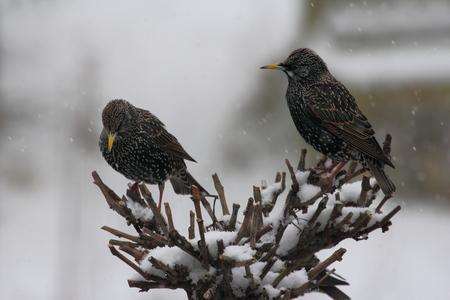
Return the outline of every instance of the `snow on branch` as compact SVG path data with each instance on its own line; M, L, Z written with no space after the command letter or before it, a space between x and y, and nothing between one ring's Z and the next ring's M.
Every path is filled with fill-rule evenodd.
M387 200L374 179L365 176L367 170L353 162L333 177L336 163L324 157L314 166L306 168L305 164L306 150L302 150L296 170L286 159L287 172L277 172L274 183L253 187L253 195L248 200L242 217L239 213L240 206L234 203L230 214L224 188L217 174L213 174L213 180L220 202L221 214L202 197L196 187L192 187L193 210L185 213L190 220L186 237L174 225L172 208L165 202L164 211L159 211L150 192L144 184L129 185L125 196L120 197L106 185L95 171L91 174L110 208L126 220L127 224L133 226L135 233L130 234L105 226L101 228L117 237L109 241L110 252L140 274L138 279L128 280L129 286L144 291L161 288L185 290L189 299L292 299L313 291L324 293L334 299L350 299L338 286L349 284L330 266L342 260L346 250L338 247L327 259L320 261L316 254L321 250L336 247L342 240L350 238L358 241L367 238L372 231L380 229L384 232L388 230L393 216L400 210L400 205L389 211L383 211L383 205ZM391 137L387 136L383 149L389 155ZM362 179L358 181L353 180L362 174ZM287 186L287 174L291 185Z

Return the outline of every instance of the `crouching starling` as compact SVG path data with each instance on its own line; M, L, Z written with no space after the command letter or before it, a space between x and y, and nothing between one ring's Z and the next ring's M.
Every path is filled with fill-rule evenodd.
M289 81L286 95L288 107L296 127L302 137L318 151L337 161L341 162L341 166L349 160L354 160L359 162L365 167L369 169L377 181L385 195L391 195L395 190L395 186L385 173L383 169L385 164L395 167L382 150L374 136L374 131L367 119L359 109L355 100L345 86L333 77L324 61L312 50L304 48L293 51L283 63L264 66L262 69L274 69L283 71L287 76Z
M160 192L158 206L160 208L166 179L170 181L176 194L191 194L191 185L196 185L204 195L210 195L191 175L187 170L184 160L195 161L183 148L175 137L166 130L165 126L158 118L148 111L136 107L124 100L112 100L104 108L102 114L103 129L100 136L99 145L103 156L108 163L114 169L129 179L138 182L144 182L150 184L157 184Z

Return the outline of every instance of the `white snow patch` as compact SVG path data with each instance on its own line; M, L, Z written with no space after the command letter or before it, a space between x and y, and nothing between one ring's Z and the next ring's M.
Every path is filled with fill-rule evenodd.
M293 224L289 224L286 228L280 241L280 243L278 248L276 252L277 254L283 256L288 254L289 250L290 250L295 247L298 241L299 236L299 232L298 228L294 225Z
M254 254L257 252L250 247L250 246L246 244L247 245L232 245L225 248L224 253L223 255L228 258L232 259L236 261L244 261L252 259Z
M282 218L284 212L284 208L285 202L283 201L277 201L274 206L268 217L263 220L264 225L269 225L269 224L273 227L272 232L276 232L277 228L278 228L279 222ZM264 241L268 236L269 235L264 235L263 237Z
M361 193L361 186L362 182L361 181L357 181L352 183L347 183L342 186L341 189L337 190L334 195L338 192L339 192L340 196L340 200L345 203L346 202L357 202Z
M283 279L278 286L280 288L287 288L287 289L300 287L302 285L307 282L308 282L308 277L306 272L305 269L301 269L290 274Z
M283 268L284 270L285 265L283 261L281 260L276 260L273 266L272 265L271 271L276 272L280 272Z
M275 194L281 192L282 188L282 184L281 181L280 182L276 182L268 186L261 191L262 203L264 205L270 203L273 198Z
M216 231L210 231L205 233L205 242L211 255L216 258L218 254L217 243L218 240L223 240L224 244L225 248L226 247L233 242L236 236L236 232ZM191 241L194 247L198 249L198 246L197 241L193 242Z
M280 290L276 288L275 288L270 284L266 284L268 285L264 285L263 288L266 292L269 297L269 299L272 299L278 297L280 294Z
M217 219L220 223L220 221L226 223L224 224L228 224L231 218L231 215L221 215L223 216L219 216Z
M130 209L134 217L135 217L140 220L145 221L150 221L153 217L153 212L148 208L143 206L137 202L134 201L128 198L126 202L126 206Z
M161 271L153 267L149 260L150 256L161 261L169 266L173 268L177 265L181 265L186 267L189 272L189 276L193 282L196 282L204 276L209 273L214 273L214 268L210 267L210 269L206 270L202 267L201 263L191 256L179 248L175 247L159 247L151 250L145 258L141 261L140 265L143 270L149 273L157 276L164 277L164 272Z
M307 183L307 180L310 174L310 173L309 169L308 171L298 171L295 173L296 179L300 186Z
M245 295L245 291L249 284L249 280L245 277L245 271L244 267L240 267L238 268L232 268L232 279L231 286L233 290L233 292L236 296L241 297Z
M300 185L300 188L298 194L297 192L297 196L304 202L309 200L319 193L321 190L321 188L317 186L309 184L302 184L304 185Z

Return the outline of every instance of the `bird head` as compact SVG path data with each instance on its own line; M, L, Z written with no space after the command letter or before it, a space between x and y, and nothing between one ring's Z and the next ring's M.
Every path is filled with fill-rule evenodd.
M106 136L107 142L107 150L110 152L114 145L122 136L126 134L127 129L130 128L132 121L132 111L134 107L128 102L125 100L119 99L115 99L117 100L112 100L107 104L103 110L102 114L103 132Z
M312 81L320 79L324 75L328 74L328 69L325 63L313 50L306 48L301 48L292 52L284 62L277 64L272 64L261 67L261 69L269 69L280 70L284 72L289 78L289 80L304 81Z

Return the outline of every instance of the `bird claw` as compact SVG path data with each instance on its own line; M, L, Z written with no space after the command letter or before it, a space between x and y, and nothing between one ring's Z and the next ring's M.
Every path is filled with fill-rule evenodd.
M157 206L158 211L161 212L161 206L162 202L160 201Z
M330 191L333 186L334 182L334 176L331 175L333 174L328 174L324 176L321 176L320 179L320 186L322 187L323 191Z
M338 176L343 170L342 170L345 166L347 162L340 162L332 166L332 167L330 171L325 173L322 173L320 177L320 183L323 188L324 191L331 191L332 188Z

